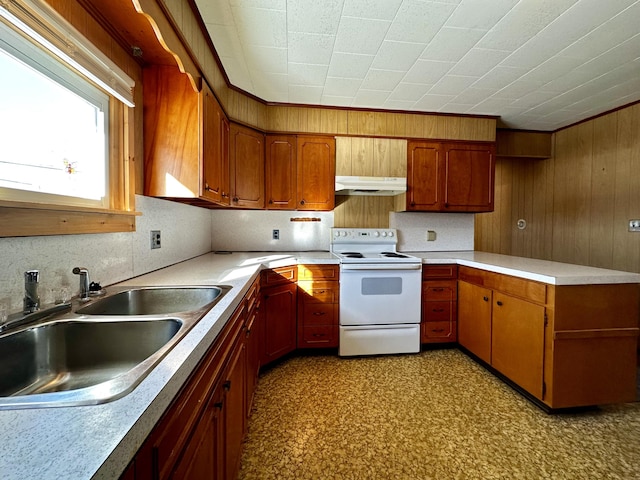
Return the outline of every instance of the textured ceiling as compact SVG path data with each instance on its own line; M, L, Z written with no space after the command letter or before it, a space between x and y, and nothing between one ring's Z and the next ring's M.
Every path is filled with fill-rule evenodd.
M640 0L449 0L431 1L409 0L195 0L231 84L269 102L501 116L501 123L510 128L553 130L640 99Z

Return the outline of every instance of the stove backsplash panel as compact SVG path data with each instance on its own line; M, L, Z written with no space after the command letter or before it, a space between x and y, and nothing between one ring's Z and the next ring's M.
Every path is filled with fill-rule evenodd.
M399 212L390 212L389 227L398 229L398 251L411 252L434 251L465 251L474 249L474 214L462 213ZM434 232L435 240L429 241L429 232Z

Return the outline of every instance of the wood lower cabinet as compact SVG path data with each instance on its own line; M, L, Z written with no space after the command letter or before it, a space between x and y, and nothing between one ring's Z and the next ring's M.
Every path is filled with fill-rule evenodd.
M262 271L261 290L261 299L263 338L263 342L261 364L264 365L280 358L296 349L296 339L297 325L296 316L297 294L297 266L291 266Z
M406 209L412 211L488 212L493 210L495 159L495 144L483 142L453 142L419 141L408 141L407 160L408 158Z
M458 343L487 363L491 364L491 341L493 292L489 289L463 281L458 281L458 297L459 301L458 314Z
M339 339L339 265L298 265L298 323L297 348L337 348Z
M460 266L458 290L459 308L458 325L459 343L550 408L563 408L627 402L635 400L638 327L638 317L640 313L640 290L637 284L557 286L467 267Z
M424 265L422 272L422 306L421 343L448 343L455 342L457 338L457 265Z
M257 384L260 366L261 366L261 345L263 340L262 335L263 335L261 311L260 280L259 276L251 287L246 296L247 313L247 317L245 333L247 353L247 374L246 379L247 383L246 390L246 411L247 419L250 415L255 391Z
M260 341L259 330L249 314L257 311L256 297L258 283L255 283L233 314L201 362L149 436L121 478L129 480L186 479L203 478L218 480L231 480L237 477L242 449L242 441L246 431L248 407L252 394L250 390L257 380L257 367L250 351L255 348L253 336L246 334L249 329L256 333L255 341Z
M264 135L257 131L232 122L230 126L229 143L230 199L230 206L235 207L261 209L265 207L265 175L264 152Z

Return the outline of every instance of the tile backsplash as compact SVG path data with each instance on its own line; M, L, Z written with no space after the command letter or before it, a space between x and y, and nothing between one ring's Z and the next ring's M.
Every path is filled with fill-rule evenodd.
M390 212L390 227L398 229L398 250L410 252L425 251L465 251L474 249L474 215L468 213L404 212L398 213ZM435 231L435 241L427 241L427 231Z
M217 210L212 212L212 250L251 251L302 251L329 250L330 230L335 222L333 212L277 211L262 210ZM279 230L279 240L273 239L273 229ZM308 220L306 221L291 221L296 220Z
M136 209L143 214L137 218L136 232L98 234L0 238L0 303L6 303L10 312L21 310L24 291L24 271L32 269L40 270L40 282L39 295L43 304L53 302L55 293L63 286L67 286L73 295L78 293L79 278L70 271L77 265L89 269L91 280L107 286L211 251L211 214L209 210L143 196L136 196ZM150 250L150 230L161 230L161 249Z

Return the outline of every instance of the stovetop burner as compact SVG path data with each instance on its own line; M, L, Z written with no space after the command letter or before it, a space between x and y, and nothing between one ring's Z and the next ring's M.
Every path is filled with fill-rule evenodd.
M380 255L391 258L408 258L408 256L403 254L400 254L396 252L381 252Z
M346 252L342 253L343 256L349 258L364 258L364 256L362 253L356 252Z

